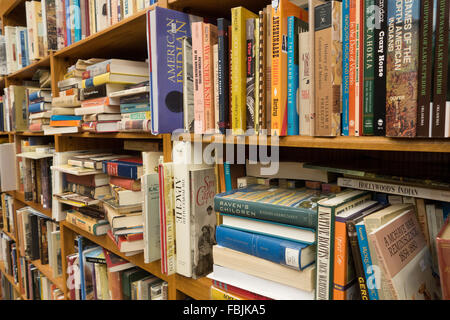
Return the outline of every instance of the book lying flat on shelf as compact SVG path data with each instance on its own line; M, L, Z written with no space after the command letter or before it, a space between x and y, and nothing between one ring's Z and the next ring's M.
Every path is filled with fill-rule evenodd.
M65 193L58 194L54 194L54 198L55 196L60 202L68 204L77 207L82 207L96 204L100 203L100 200L91 198L86 196L80 195L76 193L70 192L63 192Z

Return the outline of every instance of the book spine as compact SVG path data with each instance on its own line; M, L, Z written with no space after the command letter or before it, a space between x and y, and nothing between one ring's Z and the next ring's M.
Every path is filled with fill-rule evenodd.
M256 63L258 63L256 67L259 74L257 79L258 83L258 90L255 94L259 97L257 106L258 110L255 130L258 135L262 131L260 130L266 129L266 104L265 85L266 79L265 75L266 69L266 40L267 34L266 15L264 10L259 12L259 25L258 36L259 40L258 45L258 53L259 58Z
M342 52L343 56L342 61L342 116L341 120L342 126L342 136L349 136L349 83L350 61L350 0L343 0L342 3Z
M373 135L374 133L373 123L374 115L374 53L375 45L374 41L375 17L377 9L375 7L375 0L365 0L364 3L363 19L364 23L364 47L363 82L363 135Z
M242 6L231 10L232 18L232 46L233 50L231 50L232 56L231 72L232 78L231 84L232 86L231 94L232 110L232 132L237 135L244 134L246 127L246 90L242 90L246 87L246 36L246 18L252 18Z
M419 198L441 201L447 201L450 196L450 190L427 188L412 186L397 184L386 183L373 181L338 177L337 184L342 187L364 190L379 192L404 196L413 196Z
M358 111L357 90L357 79L358 75L357 70L357 66L359 63L357 52L357 48L359 44L358 36L359 34L359 22L357 16L359 0L350 0L350 20L349 51L349 136L355 136L359 135L358 131L357 122Z
M219 60L218 67L218 72L219 106L219 129L221 133L225 134L226 129L230 127L228 116L229 114L228 108L230 107L228 98L229 92L229 83L228 79L229 75L229 61L228 57L229 53L228 44L228 38L229 36L228 31L229 21L222 18L217 19L217 42L219 46L218 53Z
M450 300L450 259L449 261L450 254L450 242L446 239L442 239L439 235L436 240L436 246L438 258L439 266L440 277L440 281L442 293L442 300ZM441 230L444 230L445 226L448 225L448 218L447 222Z
M333 273L332 267L333 259L332 254L334 226L334 209L323 207L319 205L317 211L317 222L316 237L317 249L316 266L317 270L316 281L316 300L330 300L332 296L331 288Z
M265 75L264 73L265 81L265 128L267 129L267 133L271 133L271 117L272 93L272 89L271 85L272 81L272 36L273 32L272 27L272 6L268 5L266 8L266 15L265 20L266 30L266 34L265 38L266 42L265 69Z
M246 81L246 124L245 128L247 133L253 132L255 127L255 39L254 35L255 27L255 18L250 18L245 21L246 29L245 27L246 39Z
M334 250L333 283L333 300L349 300L348 290L350 285L354 278L350 278L350 275L354 274L354 272L349 272L350 265L351 261L349 259L349 241L347 233L346 223L343 221L338 221L337 218L335 222L334 233L334 247L331 249Z
M228 162L224 162L223 167L224 167L224 171L225 181L226 191L228 191L232 190L233 186L232 188L231 173L230 163Z
M71 1L74 1L72 0L64 0L65 2L65 26L66 24L65 31L65 35L66 40L65 42L67 47L73 43L71 35L71 18L70 11Z
M386 130L386 67L387 23L386 15L387 13L387 2L384 0L376 0L375 2L377 10L375 10L375 22L379 21L379 25L375 24L374 35L375 48L374 49L374 100L375 102L373 108L373 130L375 136L385 136Z
M103 161L102 164L103 172L109 175L132 179L136 180L140 178L138 175L139 170L138 169L139 166L133 164L117 163L107 161Z
M57 29L56 20L57 16L56 9L56 0L46 0L45 3L46 10L47 38L47 42L48 50L56 50L58 49L57 42Z
M387 14L388 20L387 66L386 78L387 82L386 111L386 135L390 137L416 137L417 109L417 98L419 46L420 39L418 39L420 19L420 14L419 1L416 0L409 3L402 3L396 6L388 6Z
M432 68L433 24L433 0L422 0L420 6L420 15L421 19L419 39L420 39L419 60L419 64L418 69L419 71L417 107L417 129L416 133L418 137L430 137L430 108L431 98L432 76Z
M236 216L247 217L279 223L308 228L316 228L317 213L313 210L300 210L298 208L279 206L269 203L263 203L253 202L237 199L231 199L216 197L214 204L215 211Z
M194 133L199 134L203 134L205 130L204 123L205 122L204 115L204 97L203 90L204 92L203 71L203 22L196 22L192 24L192 53L193 51L194 87Z
M361 300L369 300L369 290L367 289L366 276L362 259L360 252L360 247L358 243L358 239L356 227L354 221L347 221L346 223L348 239L350 244L351 253L353 261L355 267L355 271L360 294Z
M379 300L378 291L376 287L375 275L373 273L372 260L366 231L364 223L359 225L355 225L355 229L358 242L359 249L359 253L354 254L354 257L359 255L362 262L362 266L364 273L366 285L370 301L371 300Z
M207 23L204 23L203 26L203 72L202 71L203 79L203 113L204 111L203 119L204 127L203 125L204 132L214 132L215 127L214 120L214 88L213 84L214 78L213 67L214 63L213 58L213 46L217 41L217 27Z
M92 219L86 218L84 217L80 214L76 214L70 211L67 211L66 216L66 221L93 235L97 236L101 235L97 232L99 226L102 226Z
M85 100L87 99L91 99L105 97L107 96L107 84L104 84L102 85L89 88L82 89L82 94Z
M110 177L110 184L111 184L124 188L128 190L137 191L141 191L140 184L136 183L136 180L123 178L115 177Z
M359 116L357 120L358 128L358 132L361 137L363 135L364 105L364 53L365 48L364 31L364 21L365 17L364 6L364 0L359 0L358 20L359 22L359 33L358 58L359 56L358 65L358 79L357 77L358 83L358 97L359 105L358 112Z
M288 56L287 63L287 78L288 82L287 87L287 135L298 135L299 133L298 95L299 62L298 57L298 43L299 25L298 18L290 15L287 19L288 36L287 41Z
M432 122L432 137L449 137L449 132L445 130L449 125L446 121L446 102L449 95L448 75L449 33L449 19L450 3L445 0L437 0L436 15L436 21L434 63L433 97Z
M260 131L261 125L261 121L260 117L261 113L260 108L260 63L261 51L260 53L261 48L260 41L261 39L259 34L261 30L260 23L260 18L258 14L258 17L254 19L255 23L254 34L254 67L255 73L254 96L254 131L257 135Z
M284 265L297 270L302 270L302 246L297 245L292 242L285 241L275 237L270 237L242 231L221 226L216 227L216 240L218 245L264 259L275 263Z
M341 23L341 3L336 1L332 1L315 7L314 14L321 19L316 21L315 28L315 85L315 103L316 109L315 136L335 136L340 134L341 118L340 110L341 110L341 91L342 77L333 77L332 74L341 74L342 70L342 61L338 58L342 56L342 45L335 45L341 43L340 25Z
M312 70L311 63L311 53L309 45L310 31L308 31L299 33L299 77L300 103L299 134L305 136L309 136L311 132L312 121L313 119L311 114L310 91L311 74Z

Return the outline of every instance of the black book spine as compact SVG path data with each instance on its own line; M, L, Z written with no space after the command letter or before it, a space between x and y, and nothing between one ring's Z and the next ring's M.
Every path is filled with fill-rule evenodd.
M379 25L375 25L374 34L375 47L374 58L374 92L375 102L373 106L374 117L373 118L373 134L376 136L385 136L386 132L386 63L387 53L386 49L387 41L387 21L386 17L387 13L387 0L376 0L377 11L375 10L376 17L375 21L379 20Z
M39 244L40 252L40 256L41 264L45 265L49 263L48 258L48 249L47 228L47 222L46 224L47 219L46 219L39 217L39 221L40 229L39 227L40 232L40 236L39 240L40 240Z
M432 84L432 60L433 21L433 0L422 0L421 5L420 14L421 18L419 40L420 38L418 85L418 99L416 136L421 137L430 137L430 108Z
M361 299L364 300L369 300L369 297L366 284L366 280L362 260L360 253L358 241L357 234L354 221L347 221L346 224L347 231L354 265Z
M32 260L36 260L40 258L39 239L39 233L38 216L31 214L29 218L30 219L31 235L32 239L31 244L31 254L30 259Z
M101 85L82 89L82 94L83 100L85 100L97 98L106 97L107 94L106 89L106 85L108 84L103 84Z
M31 160L31 176L32 200L34 202L38 202L37 189L37 185L36 168L36 164L35 160Z
M437 0L436 25L435 37L434 68L433 97L432 122L432 137L444 137L448 134L445 130L445 113L448 88L447 80L448 78L448 65L449 25L449 12L450 4L448 0Z
M229 128L229 98L228 100L229 92L229 49L228 45L229 39L228 28L230 25L230 21L220 17L217 21L218 33L218 81L219 113L219 129L222 134L225 134L226 129Z

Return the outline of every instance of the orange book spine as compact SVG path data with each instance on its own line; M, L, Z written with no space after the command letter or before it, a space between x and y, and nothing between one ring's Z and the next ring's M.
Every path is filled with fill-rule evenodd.
M308 12L292 3L288 0L280 0L277 7L272 7L272 19L271 23L272 35L272 91L271 118L271 135L285 136L287 133L287 49L283 48L285 39L287 39L287 16L294 16L308 23Z
M50 126L58 127L61 126L79 126L80 124L80 120L59 120L55 121L50 121Z
M205 130L204 107L204 98L203 67L203 22L194 22L192 25L192 44L194 80L194 134L203 134Z
M335 221L335 233L334 250L333 283L334 281L333 290L333 300L346 300L346 293L345 289L347 284L347 270L349 254L348 241L345 222Z
M210 24L205 23L203 26L203 82L204 104L204 131L213 133L215 128L214 111L214 95L213 76L214 72L213 68L214 64L212 51L213 45L217 43L217 26Z
M355 136L355 81L356 45L356 0L350 0L350 19L349 54L349 136Z
M81 103L81 107L88 107L106 105L111 105L109 97L99 97L101 98L97 98L86 100L85 100Z

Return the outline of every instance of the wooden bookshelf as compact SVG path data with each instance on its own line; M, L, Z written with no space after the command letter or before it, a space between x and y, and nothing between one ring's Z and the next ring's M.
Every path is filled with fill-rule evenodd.
M100 58L117 58L143 60L147 58L146 10L143 10L103 30L91 35L60 50L51 52L44 58L7 76L0 77L0 89L11 84L18 84L25 80L29 80L39 68L49 68L51 72L52 94L58 96L57 82L62 79L68 67L79 59ZM169 299L181 299L186 295L195 299L210 299L211 280L205 277L196 280L176 274L169 276L162 274L160 260L148 264L144 263L143 253L130 257L120 252L112 240L106 236L94 236L65 221L60 221L63 276L54 278L52 271L48 265L43 265L38 261L31 261L41 272L63 291L68 299L66 266L66 256L74 252L74 238L80 235L116 254L169 283ZM278 139L278 145L284 148L307 149L312 152L322 149L337 150L360 150L380 152L384 151L417 153L450 154L450 139L425 139L395 138L368 136L354 137L330 137L286 136ZM100 133L80 132L76 133L54 135L55 152L85 149L94 149L120 146L121 140L130 139L162 141L164 161L172 161L172 136L168 134L153 135L149 133L132 132ZM242 5L255 12L264 6L270 4L270 0L246 0L218 0L214 1L196 0L162 0L146 9L151 10L158 6L170 8L209 17L230 17L230 8ZM270 136L265 140L259 137L238 136L225 137L221 135L207 135L181 134L180 140L195 142L228 144L237 145L277 145ZM25 0L0 0L0 15L5 25L23 25L25 17L24 10ZM52 210L43 208L40 204L25 200L23 192L9 190L8 194L21 203L52 217ZM43 132L0 132L0 135L7 135L10 142L20 142L23 137L44 136ZM18 292L20 287L14 284L11 276L6 275ZM4 266L0 261L0 272L4 272ZM15 242L15 237L7 233Z
M27 206L29 206L34 209L44 214L50 218L52 218L52 210L50 209L43 208L43 206L39 203L34 202L25 200L24 193L19 191L15 191L13 192L9 191L7 193L14 197L17 200L21 202Z
M0 271L10 283L13 287L14 289L20 296L23 300L27 300L25 296L21 292L20 286L14 282L14 277L6 273L5 268L4 262L2 261L0 261Z
M32 261L28 261L31 263L46 277L54 284L63 292L65 293L66 291L66 286L64 280L62 276L58 277L55 278L53 275L53 271L50 266L49 264L44 264L46 265L41 264L40 260L34 260Z
M16 239L15 235L9 232L4 229L0 230L5 233L9 238L15 242L17 242Z
M8 85L11 84L8 82L19 82L21 80L31 79L34 74L38 69L43 68L50 69L50 58L51 54L47 56L13 73L8 75L6 78Z
M423 152L450 153L450 139L446 139L408 138L395 138L372 136L368 136L352 137L348 136L328 137L294 136L286 136L282 137L278 137L278 144L280 147L303 148L332 149L357 150L390 151ZM187 134L180 135L178 140L185 141L227 144L266 145L270 146L276 144L270 136L265 137L251 136L225 136L220 134L208 135Z

